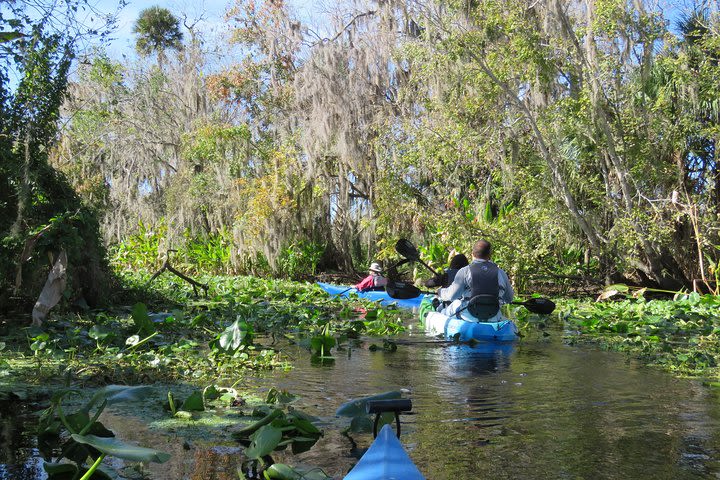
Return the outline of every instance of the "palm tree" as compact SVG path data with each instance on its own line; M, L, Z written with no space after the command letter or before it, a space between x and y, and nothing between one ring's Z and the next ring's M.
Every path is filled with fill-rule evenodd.
M183 35L180 29L180 24L179 19L172 14L169 10L158 6L153 6L141 11L133 29L133 33L137 34L136 49L142 55L150 55L153 53L158 53L158 62L161 68L165 58L164 54L165 50L169 48L179 50L182 48L182 43Z

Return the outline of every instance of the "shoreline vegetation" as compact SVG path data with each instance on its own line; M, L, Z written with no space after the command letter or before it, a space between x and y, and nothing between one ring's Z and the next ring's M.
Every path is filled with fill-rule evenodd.
M3 384L30 382L44 385L70 381L91 385L148 383L187 380L200 384L213 378L232 383L236 371L292 368L292 361L278 346L278 341L304 346L313 355L322 356L313 341L326 341L330 351L362 337L391 337L417 323L416 315L395 308L385 308L363 299L347 301L331 297L313 283L247 277L213 276L198 277L209 285L209 296L196 295L188 284L176 277L164 275L148 286L151 274L127 271L118 275L127 287L125 302L106 309L53 311L42 328L29 326L29 315L1 317L0 372ZM566 344L586 343L625 352L675 375L703 378L714 383L718 378L720 318L717 314L720 297L692 293L677 293L674 299L646 299L643 292L631 294L625 285L615 285L606 291L616 298L599 301L587 299L557 299L558 311L550 316L533 315L521 307L512 307L511 313L522 330L537 332L550 328L562 330Z

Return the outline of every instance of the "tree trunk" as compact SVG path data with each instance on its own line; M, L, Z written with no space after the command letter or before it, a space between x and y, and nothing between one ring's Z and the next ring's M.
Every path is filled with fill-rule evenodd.
M29 207L31 195L30 181L32 165L31 166L30 143L30 132L28 131L25 136L24 147L24 152L23 173L18 194L18 200L17 215L14 223L11 229L11 235L18 237L21 236L24 230L24 219L26 210Z

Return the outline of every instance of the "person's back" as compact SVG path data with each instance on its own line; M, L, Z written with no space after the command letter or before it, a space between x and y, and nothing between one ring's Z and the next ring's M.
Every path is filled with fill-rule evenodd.
M452 315L459 309L467 305L470 298L477 298L469 308L471 314L482 321L498 316L501 304L511 303L514 295L513 291L506 273L490 260L491 246L489 242L480 239L473 248L473 261L467 266L460 269L451 285L438 291L438 295L441 300L450 303L443 311L446 315Z
M372 290L382 290L387 284L387 279L382 276L382 270L379 264L374 261L369 268L369 275L362 280L362 281L355 285L355 290L362 292Z

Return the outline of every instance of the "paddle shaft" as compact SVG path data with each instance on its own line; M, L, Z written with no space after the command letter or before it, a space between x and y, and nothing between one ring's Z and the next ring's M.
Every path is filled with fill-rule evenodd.
M428 264L418 257L417 260L419 262L423 265L431 272L435 275L439 275L438 274L432 267L431 268Z

